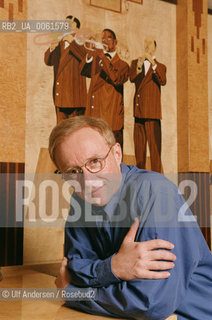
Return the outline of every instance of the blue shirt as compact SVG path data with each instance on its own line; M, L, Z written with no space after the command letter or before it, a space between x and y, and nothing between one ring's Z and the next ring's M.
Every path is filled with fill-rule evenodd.
M212 256L202 234L187 205L175 185L160 174L139 169L134 166L126 166L122 164L122 182L119 189L106 206L102 207L91 206L92 215L98 217L90 226L88 222L83 224L86 215L85 202L75 194L71 202L71 208L65 231L65 254L68 259L68 265L72 278L71 284L66 288L66 292L79 288L96 288L97 296L95 300L83 301L66 301L68 306L91 314L136 319L153 319L162 320L174 313L178 315L178 320L186 319L207 320L212 320ZM172 251L177 257L174 268L170 271L171 275L168 279L153 280L143 279L137 279L129 281L120 280L111 271L111 258L119 249L125 236L133 222L135 216L139 216L140 224L135 241L144 241L158 238L170 241L176 246ZM81 209L78 222L74 211ZM104 222L98 221L101 215L104 216Z

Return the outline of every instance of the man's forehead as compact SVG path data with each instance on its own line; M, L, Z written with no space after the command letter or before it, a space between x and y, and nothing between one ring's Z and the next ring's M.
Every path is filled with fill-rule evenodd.
M101 141L102 146L103 145L106 144L106 140L105 139L99 131L93 128L89 127L82 127L84 128L80 128L73 132L69 135L65 137L64 137L63 141L67 142L71 141L70 142L74 141L78 143L82 143L86 145L88 143L96 144L97 141Z
M109 37L113 38L113 36L111 32L109 31L103 31L102 33L102 37Z
M93 157L100 156L108 149L108 145L104 137L96 130L89 127L85 127L75 131L69 135L64 137L59 144L57 148L56 156L60 159L60 169L64 171L68 168L77 166L82 164ZM61 159L61 152L64 155Z

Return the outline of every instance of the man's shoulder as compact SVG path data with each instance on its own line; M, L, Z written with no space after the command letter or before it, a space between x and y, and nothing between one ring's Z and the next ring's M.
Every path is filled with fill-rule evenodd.
M118 54L117 52L113 59L114 60L114 64L117 64L115 63L128 67L128 63L126 61L122 60Z
M141 187L145 188L149 187L152 190L158 190L156 191L167 189L165 190L169 190L171 189L176 191L177 189L176 185L171 181L161 174L156 172L150 171L144 169L140 169L134 165L130 165L126 166L127 165L122 164L122 175L124 176L125 184L128 185L134 184L135 185L139 188Z
M155 58L156 64L162 66L160 67L166 68L165 64L164 64L160 62Z

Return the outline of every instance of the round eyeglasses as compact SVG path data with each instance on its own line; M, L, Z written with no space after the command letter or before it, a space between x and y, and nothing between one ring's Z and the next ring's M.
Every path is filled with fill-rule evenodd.
M106 164L106 160L113 146L114 145L112 145L107 153L105 157L99 158L93 158L87 161L86 162L85 164L79 167L73 168L68 169L67 172L62 173L62 176L64 180L73 180L77 178L78 176L78 174L83 174L83 172L82 168L84 167L91 173L97 173L104 169L104 168Z

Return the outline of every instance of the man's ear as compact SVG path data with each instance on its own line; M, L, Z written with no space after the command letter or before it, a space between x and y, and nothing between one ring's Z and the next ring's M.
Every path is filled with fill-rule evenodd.
M122 151L121 147L119 143L116 143L113 148L113 152L118 165L120 165L120 164L122 160Z

